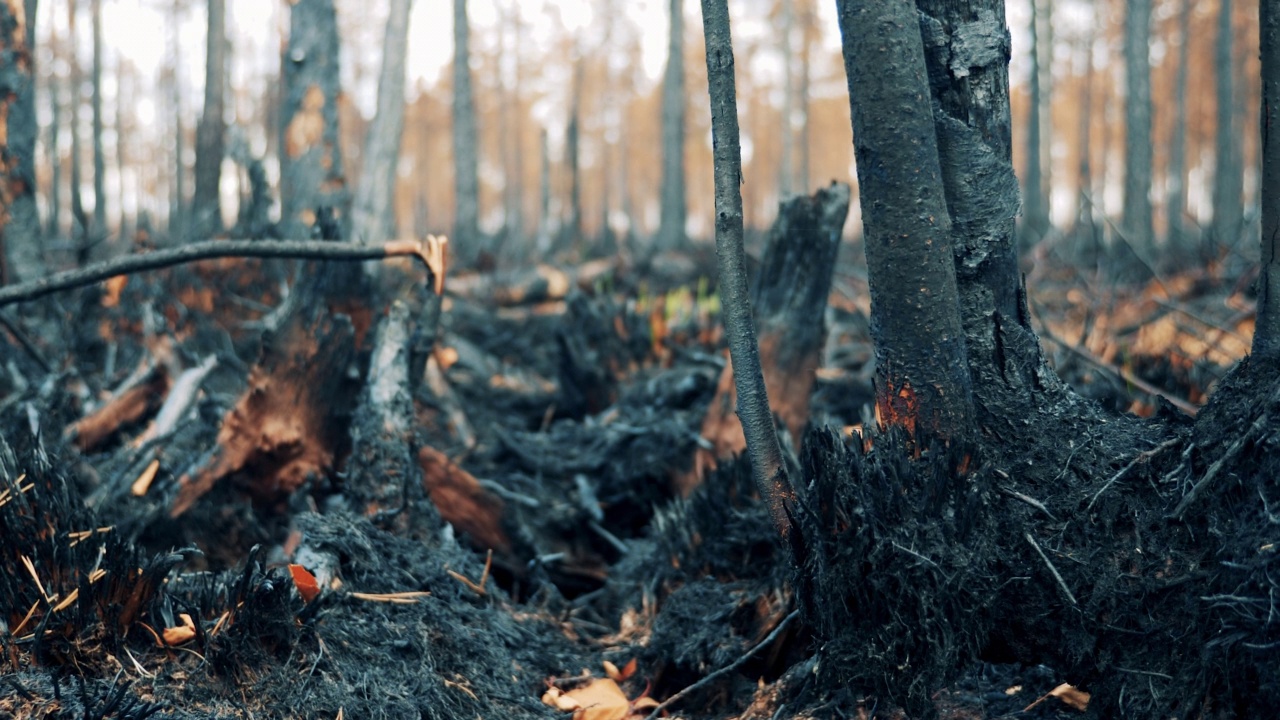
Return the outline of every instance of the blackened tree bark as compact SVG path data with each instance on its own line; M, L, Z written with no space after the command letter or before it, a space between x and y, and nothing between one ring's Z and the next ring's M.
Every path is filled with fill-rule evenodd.
M1028 133L1026 143L1027 166L1023 194L1024 246L1034 245L1043 237L1048 225L1048 213L1042 164L1042 137L1041 130L1042 108L1041 78L1042 70L1041 56L1044 52L1040 45L1038 0L1030 0L1031 15L1029 25L1031 44L1031 65L1029 79ZM1052 58L1052 48L1047 55Z
M1152 145L1151 130L1152 106L1149 57L1151 6L1151 0L1131 0L1127 4L1124 35L1124 52L1126 87L1125 114L1125 160L1124 203L1122 226L1126 239L1137 253L1145 253L1152 248L1153 238L1151 201L1149 196L1152 177Z
M547 131L544 126L540 133L540 172L539 221L536 248L538 254L543 255L550 251L551 245L551 182L549 148L549 140Z
M1261 134L1262 180L1260 191L1262 234L1262 267L1257 305L1257 323L1252 347L1254 355L1273 357L1280 351L1280 7L1269 0L1260 0L1260 39L1262 70Z
M49 72L47 76L48 80L48 93L51 116L51 120L48 130L48 155L51 167L51 182L46 234L50 238L58 237L61 226L61 215L63 180L60 145L63 103L63 85L57 72ZM51 26L48 40L53 56L58 59L63 52L56 29Z
M192 202L192 231L195 237L203 239L221 230L220 180L222 163L225 153L226 124L224 115L225 101L225 77L227 57L226 12L225 0L207 0L207 36L204 102L203 110L196 132L195 186Z
M370 125L365 148L365 164L353 209L353 238L359 242L371 243L384 242L395 236L394 198L405 112L405 95L404 91L409 19L412 0L392 0L385 30L382 63L379 79L376 115Z
M871 326L876 349L876 408L882 425L903 426L926 438L959 439L972 429L973 409L951 240L951 226L943 184L920 30L920 17L912 0L840 0L837 4L848 82L871 296ZM884 107L898 110L894 122L882 122L877 116Z
M1243 174L1241 164L1241 145L1234 94L1235 70L1233 49L1232 0L1219 0L1217 38L1214 61L1216 93L1215 168L1213 191L1213 222L1206 251L1211 256L1216 256L1220 249L1231 246L1238 239L1243 219L1242 194Z
M796 143L799 159L797 163L794 185L807 193L811 179L810 122L810 91L812 68L812 52L811 47L814 43L815 20L812 0L799 0L801 29L800 65L796 101L799 118L799 125Z
M452 108L455 176L455 228L453 242L456 251L467 257L474 257L479 244L479 221L478 138L477 121L473 98L469 48L469 28L467 12L467 0L453 0L454 35L453 81L454 99Z
M292 5L289 42L284 59L281 137L281 192L282 204L281 233L285 239L306 239L316 221L317 207L331 207L340 219L345 216L348 196L339 143L338 111L339 83L339 42L333 0L300 0Z
M95 239L105 237L107 228L105 177L106 171L105 152L103 144L104 114L102 99L103 39L101 0L91 0L91 19L93 38L92 65L91 70L92 95L91 99L94 182L94 209L92 233Z
M792 125L794 111L795 75L793 38L796 26L794 0L781 0L782 25L780 43L783 65L783 92L779 133L781 142L778 184L779 201L785 201L793 192L795 136Z
M28 1L23 9L13 0L0 3L0 117L6 117L6 137L0 144L0 165L5 170L0 186L0 241L0 283L17 282L44 275L40 227L35 198L35 141L38 130L35 109L35 88L33 62L35 3Z
M1185 205L1185 159L1188 69L1189 63L1191 0L1181 0L1179 11L1179 33L1180 43L1173 101L1174 120L1170 143L1168 178L1168 190L1166 202L1166 217L1168 244L1173 251L1180 254L1185 250L1185 230L1183 224L1183 216Z
M659 245L665 249L684 245L687 214L687 204L685 184L685 128L686 106L683 47L683 0L669 0L669 36L667 64L664 77L662 101L662 183L660 203Z
M737 410L747 442L754 480L762 498L767 502L776 527L785 537L790 529L786 506L792 494L770 410L757 345L746 272L743 230L741 150L737 111L733 53L727 0L702 0L702 6L712 123L715 178L715 219L719 292L722 299L722 313L734 369L738 400Z
M173 140L170 168L172 172L170 187L170 203L168 223L170 241L180 243L187 238L187 176L184 156L186 144L181 76L181 63L182 55L180 44L181 13L184 9L182 0L171 0L169 22L169 66L161 77L167 77L169 88L169 110L172 122Z

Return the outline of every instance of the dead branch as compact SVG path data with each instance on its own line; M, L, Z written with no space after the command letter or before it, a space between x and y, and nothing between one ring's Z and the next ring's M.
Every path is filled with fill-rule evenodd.
M222 240L193 243L180 247L126 256L76 269L57 273L29 282L0 287L0 307L36 299L53 293L89 285L112 277L168 267L203 260L228 257L290 258L338 261L364 261L406 256L418 257L428 269L439 293L444 273L440 247L445 240L431 236L424 242L413 240L397 240L381 245L367 245L351 243L295 241Z

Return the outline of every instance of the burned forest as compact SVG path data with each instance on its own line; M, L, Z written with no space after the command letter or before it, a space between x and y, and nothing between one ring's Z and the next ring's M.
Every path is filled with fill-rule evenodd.
M1276 0L770 0L758 3L591 0L291 0L0 0L0 586L0 719L362 718L636 720L1115 718L1207 720L1274 717L1280 704L1280 139L1280 8Z

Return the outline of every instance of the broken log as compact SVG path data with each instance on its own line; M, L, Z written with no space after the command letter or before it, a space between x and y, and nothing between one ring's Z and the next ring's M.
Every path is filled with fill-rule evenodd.
M762 368L771 409L797 443L809 416L809 401L825 338L824 315L842 231L850 204L850 187L844 183L834 183L809 197L796 197L780 205L779 215L770 232L765 253L754 288L752 300ZM692 469L676 476L676 489L686 497L716 463L744 450L746 443L736 409L738 398L730 362L720 377L716 395L703 422L701 434L715 449L698 448Z

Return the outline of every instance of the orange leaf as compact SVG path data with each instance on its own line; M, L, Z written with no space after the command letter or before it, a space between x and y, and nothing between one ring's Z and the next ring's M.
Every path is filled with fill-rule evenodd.
M182 624L175 627L166 628L162 633L164 640L167 645L176 646L191 640L195 635L195 628L194 623L190 615L182 612L179 616Z
M613 679L597 679L582 687L565 693L565 695L579 702L581 707L574 712L573 720L625 720L630 713L630 701Z
M634 676L637 670L637 658L633 658L621 669L621 680L626 680Z
M289 568L293 581L305 603L309 603L319 594L320 590L316 577L302 566L297 564L290 564Z

